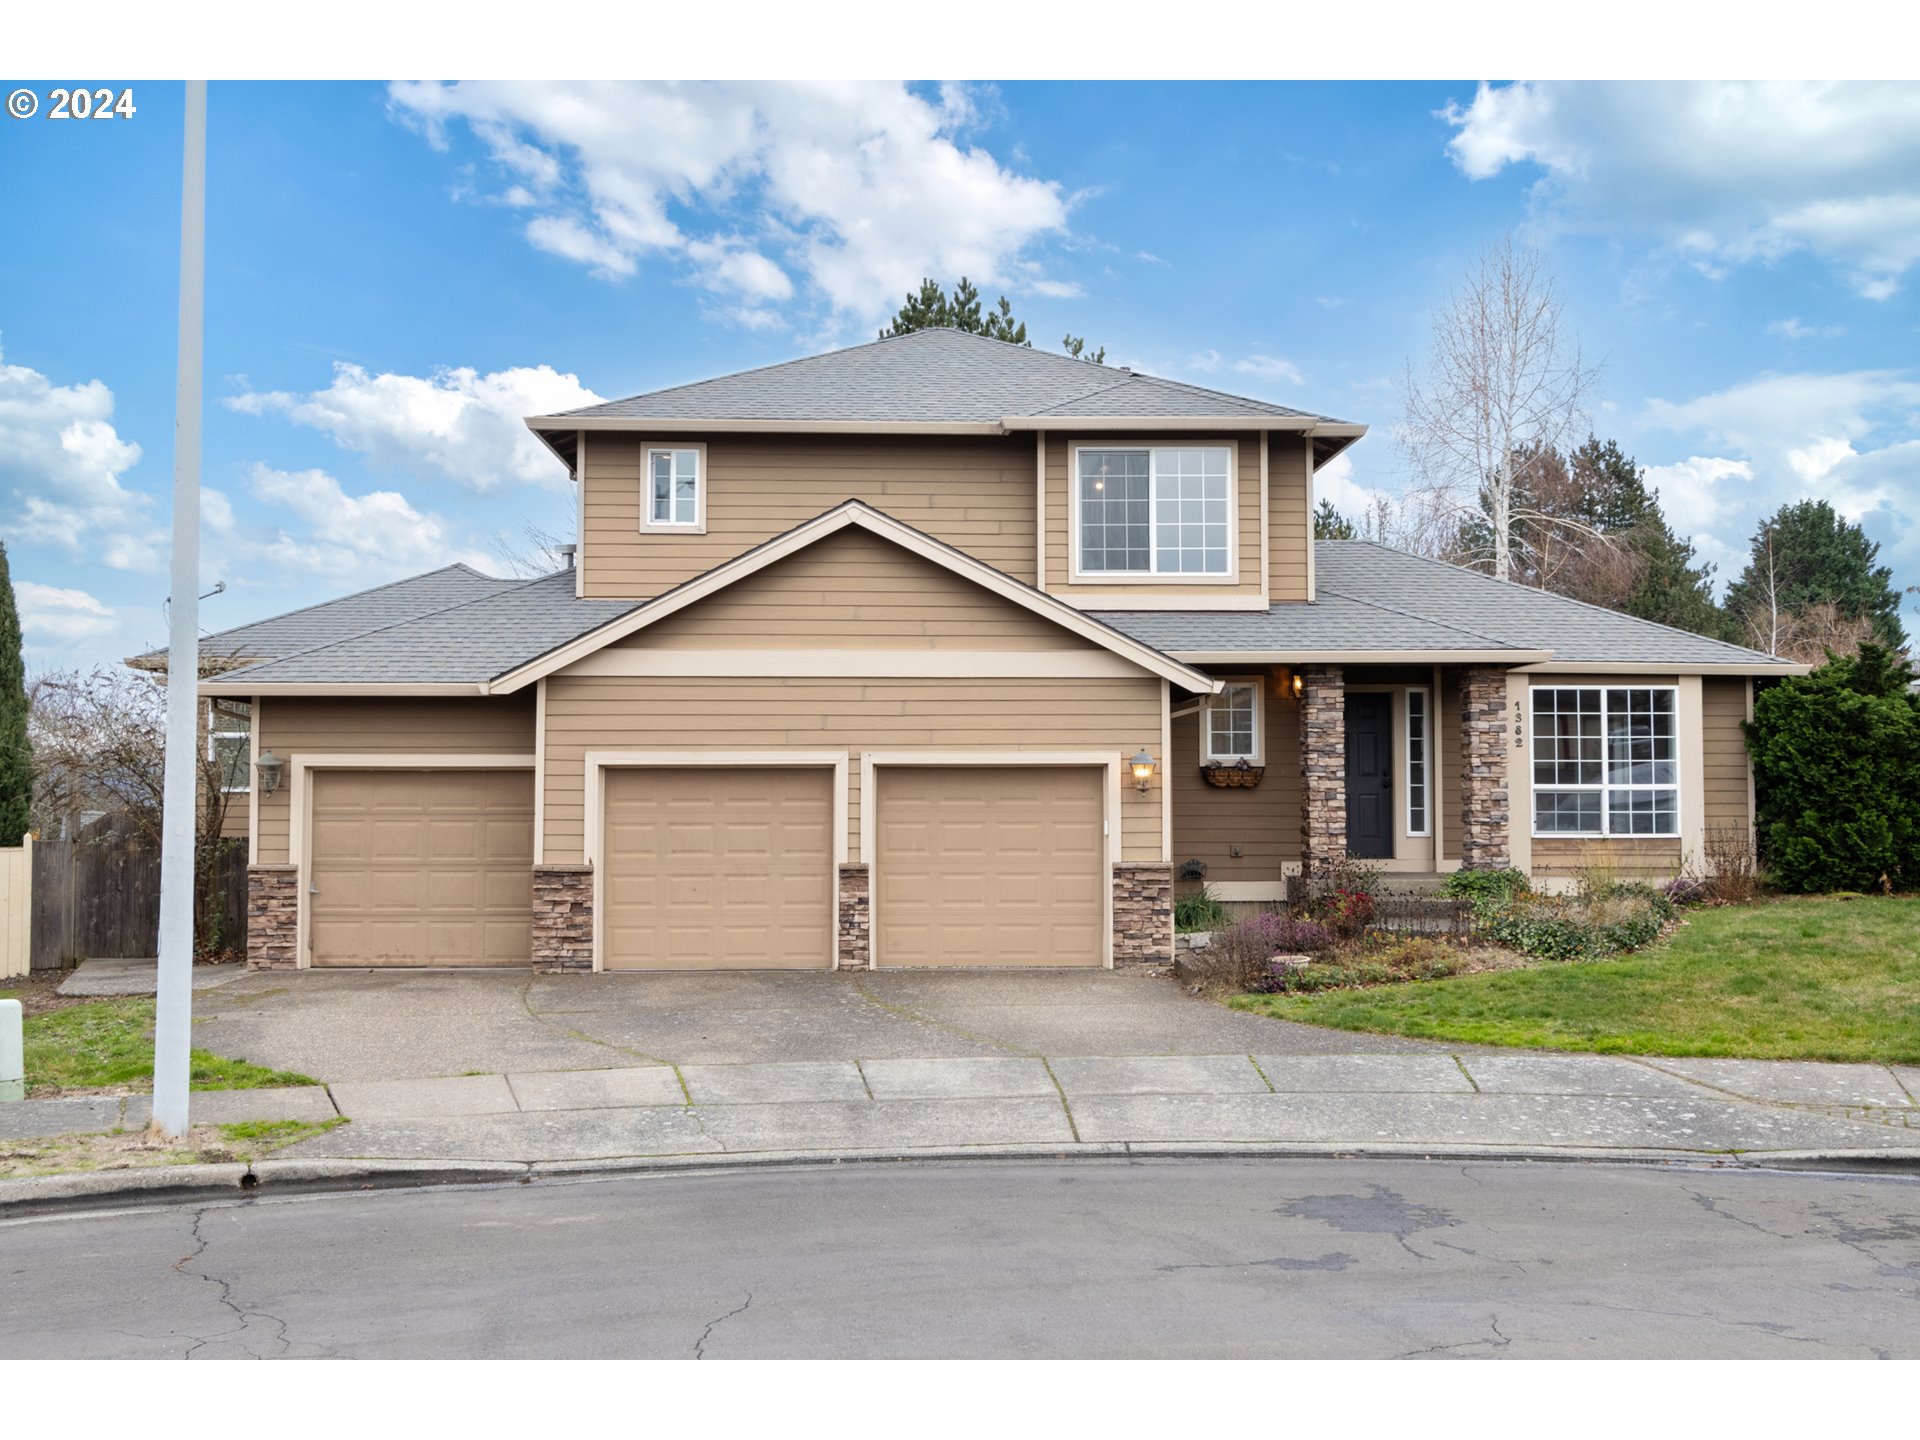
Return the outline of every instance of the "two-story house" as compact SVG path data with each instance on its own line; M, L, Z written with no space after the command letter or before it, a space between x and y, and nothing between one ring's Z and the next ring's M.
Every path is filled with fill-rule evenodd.
M1206 881L1226 900L1279 900L1289 875L1349 854L1410 874L1514 864L1549 882L1599 846L1622 874L1671 875L1714 828L1751 826L1750 777L1741 733L1756 678L1796 669L1763 655L1362 542L1314 542L1313 471L1364 434L1361 425L950 331L931 330L527 422L569 469L578 497L578 552L568 569L524 583L449 568L212 637L208 652L238 664L200 687L252 707L250 962L256 965L527 965L552 969L1104 965L1171 954L1175 886Z

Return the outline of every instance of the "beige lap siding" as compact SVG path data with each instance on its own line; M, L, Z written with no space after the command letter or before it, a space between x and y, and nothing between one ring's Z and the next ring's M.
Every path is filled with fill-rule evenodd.
M1166 769L1173 805L1173 861L1176 867L1192 858L1206 862L1208 882L1278 882L1284 863L1300 860L1301 766L1298 729L1299 705L1271 674L1263 677L1265 775L1257 787L1222 789L1209 785L1201 772L1201 715L1184 717L1171 722L1171 750ZM1215 669L1221 678L1233 676L1229 666ZM1243 852L1236 858L1231 852L1236 845Z
M1031 437L926 437L765 435L678 437L664 430L655 435L592 432L586 435L582 579L585 596L648 598L661 593L843 502L859 499L1029 584L1035 579L1036 531L1034 442ZM644 449L677 443L707 446L705 534L640 531Z
M1094 651L1100 648L1053 622L998 597L936 563L869 532L852 527L820 541L615 644L608 649L904 649Z
M1741 726L1748 714L1747 697L1752 681L1746 677L1730 678L1707 677L1702 681L1705 823L1709 846L1715 829L1745 829L1752 824L1750 805L1750 760Z
M1312 441L1294 433L1270 433L1269 438L1269 535L1270 599L1275 602L1308 600L1308 552L1310 541L1308 461Z
M1033 679L811 679L743 677L694 678L555 675L547 681L545 858L550 864L581 860L584 840L584 756L589 752L681 750L849 750L849 858L858 858L863 798L859 792L859 761L862 750L1017 751L1109 751L1124 760L1143 746L1159 752L1162 683L1157 677ZM1155 862L1162 858L1161 779L1157 776L1146 796L1123 782L1117 859Z
M293 782L293 763L304 755L363 754L370 756L427 755L532 755L535 742L535 695L532 689L510 697L439 698L262 698L255 716L261 752L271 750L288 765L277 793L260 797L257 864L288 863L289 800Z
M1176 603L1181 599L1217 599L1230 596L1260 596L1262 536L1258 434L1250 433L1206 435L1184 432L1161 435L1134 433L1118 437L1100 432L1079 436L1050 432L1046 439L1047 591L1070 600L1096 599L1103 595L1151 593L1159 602ZM1089 442L1145 447L1199 447L1234 442L1237 446L1239 484L1235 493L1238 573L1236 583L1173 584L1158 578L1122 577L1109 582L1074 582L1071 526L1072 450ZM1031 476L1035 457L1029 449L1028 462ZM1304 570L1299 595L1285 598L1304 598Z

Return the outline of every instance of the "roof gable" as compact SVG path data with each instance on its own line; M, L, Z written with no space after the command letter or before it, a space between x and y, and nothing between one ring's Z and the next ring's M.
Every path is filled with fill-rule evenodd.
M848 501L502 676L487 687L490 693L510 693L654 627L848 529L857 527L1032 615L1187 690L1212 694L1220 683L1069 604L1021 582L861 502Z

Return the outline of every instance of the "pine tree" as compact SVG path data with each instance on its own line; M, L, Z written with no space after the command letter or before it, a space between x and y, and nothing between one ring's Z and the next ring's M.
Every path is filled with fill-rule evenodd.
M5 543L0 540L0 846L18 846L29 826L32 792L32 760L28 737L28 701L25 688L21 633Z
M1892 569L1874 564L1880 548L1858 525L1843 520L1826 500L1808 500L1785 505L1754 533L1750 562L1728 590L1727 609L1755 636L1778 633L1779 620L1829 606L1843 619L1866 621L1874 640L1890 649L1903 649L1907 640L1899 618L1900 595L1892 585Z
M949 328L1031 348L1026 325L1014 317L1009 299L1003 295L993 308L984 308L979 291L969 279L962 276L950 297L936 280L926 277L917 291L910 293L887 327L878 332L883 339L931 328ZM1087 357L1081 353L1086 342L1069 336L1064 346L1070 355L1104 364L1104 347Z
M1360 538L1355 524L1339 512L1330 499L1322 498L1315 509L1313 519L1315 540L1354 540Z

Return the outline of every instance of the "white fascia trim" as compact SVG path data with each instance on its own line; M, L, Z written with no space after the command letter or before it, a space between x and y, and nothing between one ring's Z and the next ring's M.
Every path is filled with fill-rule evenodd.
M1242 664L1504 664L1517 668L1555 668L1543 665L1552 652L1503 650L1493 651L1456 650L1452 651L1188 651L1170 652L1178 659L1197 664L1221 665ZM1660 673L1673 674L1672 666Z
M1254 414L1219 416L1006 416L999 423L1008 432L1099 429L1134 433L1210 431L1214 432L1266 430L1313 431L1318 423L1313 417L1290 417Z
M197 693L202 696L278 696L319 698L365 696L414 697L421 696L482 696L490 693L486 682L410 683L275 683L209 680L200 682Z
M1544 672L1573 675L1708 675L1793 676L1809 674L1813 667L1796 663L1732 662L1728 663L1582 662L1561 660L1515 666L1522 673Z
M1121 678L1139 675L1140 666L1106 649L972 651L933 649L903 651L857 648L829 650L752 649L672 650L636 649L602 650L582 658L560 673L566 677L604 676L902 678Z
M774 433L1004 435L1003 425L993 422L869 421L683 418L667 416L586 417L561 415L527 417L524 423L537 434L543 430L651 433L661 434Z
M1191 690L1210 693L1218 687L1210 677L1084 616L1075 605L1033 589L974 559L933 542L872 508L856 502L838 507L780 538L725 564L626 615L490 682L485 693L508 694L669 616L786 557L848 527L859 526L976 583L987 590L1129 660L1143 670Z

